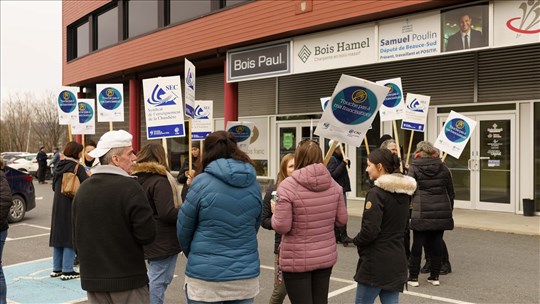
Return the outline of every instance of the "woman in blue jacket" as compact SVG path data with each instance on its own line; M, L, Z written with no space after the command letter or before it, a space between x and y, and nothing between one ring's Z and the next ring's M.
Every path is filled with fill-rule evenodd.
M209 135L203 143L205 152L202 159L201 166L192 182L188 193L179 213L177 224L177 235L183 252L188 258L185 273L185 290L187 303L208 302L231 302L252 303L259 290L259 280L260 264L257 241L257 233L261 223L262 205L262 196L252 161L244 152L240 150L234 137L226 131L218 131Z

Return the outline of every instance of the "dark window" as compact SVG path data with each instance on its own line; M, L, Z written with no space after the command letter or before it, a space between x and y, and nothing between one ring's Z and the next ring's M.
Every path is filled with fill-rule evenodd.
M170 0L170 23L172 24L180 22L189 20L197 17L205 15L215 10L219 9L219 2L214 0L190 0L186 1Z
M158 28L158 1L144 0L146 1L128 1L128 34L130 38L154 30Z
M534 188L535 196L535 205L536 203L535 211L540 211L540 103L536 102L534 105L534 152L533 150L534 156L534 180L535 190Z
M119 35L118 34L118 9L119 8L115 7L97 16L97 48L100 49L117 43Z
M80 57L89 53L90 51L90 41L89 22L86 22L78 26L76 30L77 48L76 52L75 57Z

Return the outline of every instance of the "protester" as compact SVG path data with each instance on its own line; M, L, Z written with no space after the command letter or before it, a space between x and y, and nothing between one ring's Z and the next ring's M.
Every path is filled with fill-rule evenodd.
M177 224L177 235L182 249L188 259L185 271L185 290L187 303L241 301L241 303L252 303L259 290L260 263L257 242L257 233L261 223L262 197L260 188L252 161L246 153L240 150L234 137L226 131L215 131L204 140L204 155L180 211Z
M349 159L344 158L342 151L340 147L335 149L333 154L328 163L327 167L333 179L342 187L345 206L347 206L347 192L351 191L350 179L349 176L348 169L351 163ZM352 243L352 239L348 236L347 229L347 225L342 226L334 228L336 242L341 243L346 247L351 243ZM329 144L332 145L332 140Z
M382 304L399 302L399 295L407 281L407 259L403 244L404 232L409 218L408 214L410 197L416 189L416 183L414 179L400 174L400 159L388 149L376 149L368 157L366 172L368 172L370 179L374 181L374 185L366 195L361 227L360 231L354 239L354 243L358 248L359 259L354 279L358 282L356 294L356 303L373 303L378 296Z
M153 243L144 246L144 255L148 262L148 270L150 294L150 303L155 304L164 302L165 291L173 278L176 266L177 257L181 250L176 235L176 224L180 203L176 181L173 176L169 173L165 151L162 145L158 143L149 143L143 147L137 156L137 162L132 169L132 174L136 176L138 181L146 193L148 200L153 211L153 216L156 221L156 237Z
M61 154L58 147L55 147L53 150L53 158L51 164L51 165L53 168L56 167L61 159Z
M77 166L83 150L83 146L79 143L73 141L66 144L63 153L64 157L54 169L52 186L54 193L49 246L53 248L53 270L50 277L60 277L61 280L69 280L79 278L79 273L75 271L73 267L76 253L74 248L72 236L72 210L73 198L62 194L63 173L71 172L76 174L81 184L89 177L82 166Z
M8 233L8 216L10 209L12 205L12 197L10 188L7 179L3 170L3 161L0 157L0 304L7 304L7 286L4 275L2 265L2 258L3 250Z
M73 201L73 216L74 244L80 258L81 288L87 291L89 303L149 303L150 301L143 246L152 243L156 234L156 227L151 208L144 191L137 181L130 174L133 163L136 159L132 146L132 135L124 130L106 132L101 138L96 148L89 155L100 160L101 165L95 168L92 176L81 185Z
M40 184L46 184L47 182L45 181L47 166L47 159L48 157L44 146L41 146L37 154L36 159L38 163L38 170L37 175L39 183Z
M295 152L295 170L292 175L280 183L277 192L276 208L271 220L272 227L278 233L282 234L279 261L288 295L291 303L327 303L328 297L329 281L333 266L337 260L337 251L334 230L334 226L344 226L347 222L347 211L345 205L341 186L334 180L323 163L322 152L318 143L311 140L304 140L298 146Z
M193 141L191 150L192 162L192 172L189 172L189 158L186 158L179 172L178 177L178 182L183 185L181 195L182 200L185 200L189 186L191 182L193 174L199 167L199 163L200 159L199 160L200 150L200 141Z
M455 195L451 173L439 156L439 152L430 142L420 141L417 146L413 161L409 169L409 176L415 178L418 185L412 199L411 229L413 230L413 242L409 267L409 277L408 284L415 287L419 286L418 277L420 269L422 246L426 247L430 255L430 275L427 281L435 286L440 285L439 276L442 254L442 242L444 230L452 230L454 226L452 215L453 205Z
M86 172L90 175L92 174L92 170L100 164L99 159L97 158L92 157L89 153L95 149L96 147L96 143L92 140L91 139L86 141L84 149L84 153L83 164L85 167Z
M262 228L273 230L271 222L272 213L276 203L272 196L276 194L276 190L280 183L286 178L291 175L294 170L294 154L291 153L287 154L281 159L280 168L276 184L268 187L263 202ZM281 270L279 264L279 247L281 240L281 235L277 232L275 233L274 252L275 256L274 273L274 286L269 303L272 304L282 304L287 294Z

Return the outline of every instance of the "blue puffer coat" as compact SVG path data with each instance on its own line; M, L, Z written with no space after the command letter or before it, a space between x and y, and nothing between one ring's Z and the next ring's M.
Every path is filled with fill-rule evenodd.
M259 276L260 268L260 263L258 251L257 233L261 223L262 205L262 196L259 184L256 180L256 173L252 165L232 159L219 159L210 163L203 172L195 177L179 213L177 223L177 234L181 248L188 258L185 274L190 277L206 281L216 282L255 278Z

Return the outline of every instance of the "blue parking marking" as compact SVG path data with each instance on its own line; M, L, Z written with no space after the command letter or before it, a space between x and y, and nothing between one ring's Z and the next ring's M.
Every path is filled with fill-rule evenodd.
M74 303L87 300L87 292L81 289L80 279L63 281L58 277L52 279L49 275L52 271L52 258L46 258L38 260L12 265L4 266L3 268L8 290L7 295L8 304L11 301L17 303Z

